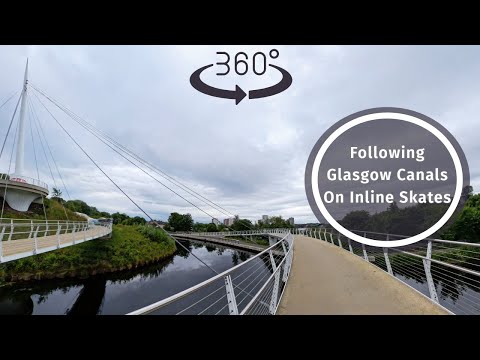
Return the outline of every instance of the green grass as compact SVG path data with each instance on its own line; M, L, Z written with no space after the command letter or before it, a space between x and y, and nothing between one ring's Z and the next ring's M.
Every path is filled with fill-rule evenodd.
M48 220L66 220L75 221L86 221L86 219L76 214L72 211L64 207L57 201L46 198L44 200L45 210ZM10 208L5 201L5 207L3 215L3 218L22 219L45 220L45 216L42 204L31 204L29 210L25 212L21 212ZM0 201L4 202L1 196Z
M269 245L269 241L263 237L259 236L253 236L253 241L251 240L251 236L244 237L242 236L225 236L225 239L235 239L247 244L251 244L252 242L259 245L267 246Z
M85 277L95 274L123 270L157 261L173 254L176 249L174 241L157 229L145 226L140 227L120 225L114 225L111 239L98 239L54 251L13 261L0 265L0 279L7 281L70 277Z

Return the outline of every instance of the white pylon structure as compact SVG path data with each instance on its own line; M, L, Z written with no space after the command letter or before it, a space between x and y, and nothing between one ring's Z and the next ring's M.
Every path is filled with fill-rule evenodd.
M27 60L24 77L23 87L22 91L19 118L16 154L15 163L15 172L8 177L2 177L0 180L0 196L5 196L5 200L11 208L20 211L27 211L33 202L42 203L42 196L48 196L48 188L47 184L37 179L25 176L24 161L24 129L26 101L28 85L28 58Z

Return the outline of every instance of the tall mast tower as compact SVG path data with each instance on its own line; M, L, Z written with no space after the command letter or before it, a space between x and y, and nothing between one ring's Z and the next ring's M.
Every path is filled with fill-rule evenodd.
M14 176L19 176L24 175L24 123L26 102L28 79L28 57L27 59L26 66L24 76L23 88L22 92L20 112L19 118L19 122L16 153L15 169Z
M27 61L24 76L23 87L21 95L21 101L18 128L18 133L16 141L16 148L15 171L7 178L0 179L0 193L2 197L5 193L5 200L12 209L19 211L27 211L33 202L42 204L42 197L48 196L48 185L41 180L28 177L25 173L24 163L25 147L24 140L26 103L28 87L28 58Z

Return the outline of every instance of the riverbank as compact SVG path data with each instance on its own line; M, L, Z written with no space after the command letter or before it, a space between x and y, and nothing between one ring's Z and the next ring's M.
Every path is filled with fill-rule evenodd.
M151 227L139 226L114 225L111 239L98 239L62 249L9 262L0 266L0 282L15 282L35 280L66 278L87 278L94 275L131 269L154 263L173 255L176 250L175 242L160 230Z

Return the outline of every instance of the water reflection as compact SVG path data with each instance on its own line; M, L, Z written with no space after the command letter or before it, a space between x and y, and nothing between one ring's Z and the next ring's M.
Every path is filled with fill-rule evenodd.
M480 314L480 283L477 276L436 263L432 263L431 268L432 279L435 286L440 304L456 314ZM394 275L401 280L430 298L430 295L427 280L422 260L414 257L402 254L397 254L390 257L392 267ZM383 257L377 256L374 264L387 272L387 268Z
M207 279L215 274L183 248L179 247L174 256L161 262L140 268L104 275L99 275L83 280L79 279L47 280L7 286L0 288L0 314L56 314L79 315L112 314L124 314L165 298ZM246 251L230 249L220 246L192 241L182 241L182 244L218 272L222 272L246 260L254 254Z

